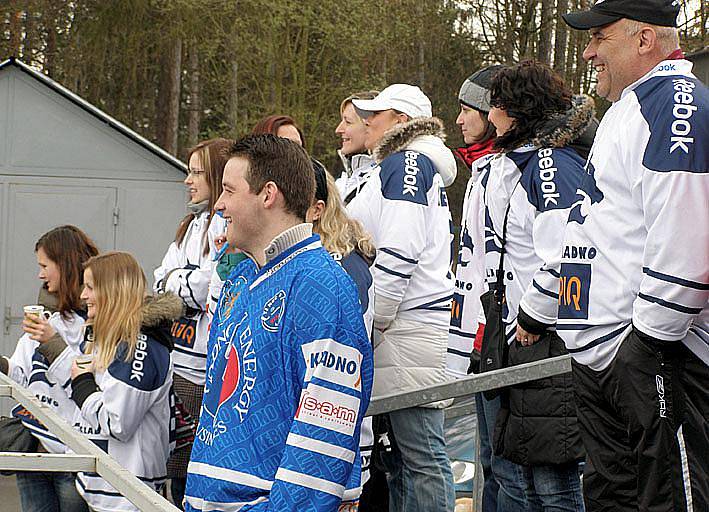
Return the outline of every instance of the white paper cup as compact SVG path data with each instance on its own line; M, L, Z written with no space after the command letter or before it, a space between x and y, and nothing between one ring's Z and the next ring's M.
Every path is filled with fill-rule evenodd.
M85 369L92 363L93 359L93 355L91 354L84 354L75 358L75 362L78 367L82 369Z
M44 306L40 305L27 305L23 307L24 315L29 316L34 316L38 318L43 318L48 320L52 314L44 310Z

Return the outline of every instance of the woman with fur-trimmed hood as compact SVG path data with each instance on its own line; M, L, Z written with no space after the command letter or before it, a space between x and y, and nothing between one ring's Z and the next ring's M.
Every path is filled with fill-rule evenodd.
M481 351L481 372L566 354L565 346L555 331L559 299L559 263L562 255L564 231L570 208L577 199L577 188L584 172L584 160L571 145L593 124L593 101L585 96L573 96L560 77L546 65L531 60L499 70L491 82L489 119L496 129L495 147L501 152L490 161L490 170L482 179L485 219L485 264L489 292L482 296L487 319ZM542 510L583 510L578 464L585 459L576 414L570 373L502 389L502 407L497 416L493 450L523 468L521 477L529 490L527 500L541 505ZM572 289L572 300L583 301L583 290Z
M374 348L375 370L373 396L412 390L446 381L447 335L453 286L451 271L451 219L444 187L453 183L456 175L456 164L452 152L445 146L442 122L432 116L430 101L418 87L405 84L392 84L371 100L353 99L352 103L365 124L365 147L371 152L376 164L359 193L348 205L348 213L362 224L372 236L377 252L372 272L375 290L374 317ZM439 404L390 412L392 454L387 459L390 464L390 509L406 511L452 511L454 507L453 479L443 437L443 412Z
M81 295L87 306L87 329L82 350L86 356L75 359L70 367L71 397L77 407L73 422L74 427L106 452L118 463L155 491L161 490L167 478L166 465L170 451L175 444L175 428L172 404L173 367L170 354L173 345L170 330L175 319L184 313L181 299L171 293L146 298L147 286L145 275L134 257L124 252L107 252L90 258L84 265L84 288ZM136 507L96 473L84 471L77 474L77 488L92 510L100 512L137 511ZM67 375L57 375L57 382L67 382Z

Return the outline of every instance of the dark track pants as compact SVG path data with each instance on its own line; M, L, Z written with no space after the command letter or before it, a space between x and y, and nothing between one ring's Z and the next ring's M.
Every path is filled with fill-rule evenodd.
M658 347L632 332L623 342L613 362L603 371L597 372L573 362L573 378L581 433L588 456L583 482L584 496L587 511L639 511L643 512L694 511L709 511L709 368L680 342Z

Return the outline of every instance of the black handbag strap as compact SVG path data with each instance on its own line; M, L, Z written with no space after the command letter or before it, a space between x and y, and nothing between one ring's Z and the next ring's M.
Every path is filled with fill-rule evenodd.
M504 295L504 256L506 252L506 241L508 218L511 205L511 200L509 205L508 204L503 222L503 231L501 240L501 244L499 264L497 276L495 284L495 295L501 300Z

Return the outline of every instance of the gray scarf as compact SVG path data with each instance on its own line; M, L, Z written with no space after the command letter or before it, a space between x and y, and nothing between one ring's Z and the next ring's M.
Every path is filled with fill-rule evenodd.
M187 207L189 212L196 216L207 210L209 204L209 200L205 200L198 203L187 202Z

